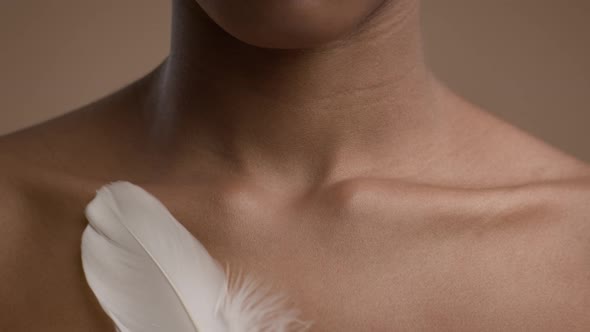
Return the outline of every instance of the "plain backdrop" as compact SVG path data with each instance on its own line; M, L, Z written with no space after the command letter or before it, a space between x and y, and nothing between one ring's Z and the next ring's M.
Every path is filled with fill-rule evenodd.
M423 23L428 60L435 73L453 89L468 99L549 143L581 159L590 161L590 0L423 0ZM49 0L0 0L0 134L12 132L73 110L120 88L145 74L162 61L167 56L170 26L170 0Z

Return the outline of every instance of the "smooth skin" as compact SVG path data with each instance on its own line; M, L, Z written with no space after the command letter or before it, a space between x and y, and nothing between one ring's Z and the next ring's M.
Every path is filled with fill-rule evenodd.
M148 75L110 95L61 117L0 137L0 331L113 332L112 326L85 282L80 261L80 238L87 223L82 212L99 187L113 180L130 180L152 193L220 260L257 276L289 295L304 319L314 321L312 331L590 331L590 166L463 100L434 79L423 61L418 19L418 0L280 1L260 0L175 0L171 55Z

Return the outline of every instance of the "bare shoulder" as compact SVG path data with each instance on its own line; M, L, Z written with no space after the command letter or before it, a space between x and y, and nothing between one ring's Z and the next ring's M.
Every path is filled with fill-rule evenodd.
M74 199L84 192L92 193L85 187L94 185L93 180L99 184L108 177L103 175L117 174L113 164L126 164L120 160L121 156L129 156L134 149L132 135L133 131L132 124L139 122L137 109L141 106L144 90L149 82L147 76L110 94L55 118L0 136L0 212L0 223L14 233L19 227L26 228L25 224L41 214L54 213L62 207L56 201ZM6 232L0 234L7 237Z
M94 103L56 118L0 137L0 227L7 232L0 232L1 245L0 255L26 251L31 249L17 247L25 243L24 239L31 236L30 232L36 232L48 226L57 227L64 221L71 220L72 212L93 194L91 187L101 180L95 181L85 165L91 155L101 150L98 140L92 133L93 128L100 128L101 115L94 108L111 101L106 100ZM33 243L28 242L28 247L33 248Z
M105 179L121 173L135 173L128 171L141 167L142 145L137 143L145 140L145 105L149 104L149 93L151 86L151 79L156 72L151 73L111 93L52 119L0 136L0 156L5 156L3 162L12 164L18 169L24 166L23 171L34 173L23 174L25 179L38 176L44 173L56 176Z
M584 269L586 276L588 291L588 304L590 307L590 175L583 175L548 184L544 194L547 204L552 204L556 207L550 211L554 211L555 217L562 220L564 228L567 232L571 241L564 245L572 249L574 254L582 255L580 263L586 263L579 266Z
M579 267L586 269L589 291L590 291L590 175L586 174L556 181L550 181L540 185L539 196L541 196L541 203L545 205L547 213L546 218L549 220L554 219L553 223L558 227L561 227L567 235L568 242L563 245L572 249L572 254L578 254L583 256L581 262L587 263Z
M583 182L590 173L590 164L546 140L494 113L470 102L441 85L442 103L451 110L449 118L452 130L449 136L453 142L452 161L449 168L455 176L460 173L461 181L468 182L475 187L505 186L546 181L564 180L573 179L569 183L579 180Z
M25 193L18 187L18 182L14 177L14 166L0 158L0 166L2 170L0 177L0 228L3 230L0 233L0 269L5 271L8 264L12 262L13 253L18 252L18 248L17 244L22 233L26 229L30 223L30 212ZM10 284L3 281L5 280L0 280L0 300L6 298L2 293L2 285ZM6 277L4 272L0 277Z
M36 149L30 147L17 153L10 153L20 147L20 141L12 140L0 143L0 222L0 296L0 331L58 331L102 331L94 327L107 325L84 282L80 267L79 252L81 234L86 225L83 213L85 204L92 198L96 184L86 178L81 178L60 169L59 164L44 157L34 155Z
M30 229L34 226L33 207L29 202L25 192L21 189L17 178L16 165L13 161L5 157L0 159L0 166L2 170L0 177L0 230L0 270L0 315L0 329L5 330L15 329L17 316L22 312L18 309L22 304L18 294L23 290L23 280L28 279L27 270L22 262L30 256L31 246L26 239L31 239Z
M19 162L0 153L0 184L0 228L3 230L0 233L0 261L2 265L10 261L9 257L20 250L17 244L22 240L24 232L30 227L34 217L36 208L32 203L31 197L25 188L25 184L23 180L26 172ZM5 283L0 283L1 286ZM4 297L0 296L0 299Z
M511 240L503 244L507 259L502 264L505 276L519 276L512 280L512 287L506 287L516 293L525 311L537 322L545 322L545 326L535 326L536 330L590 331L590 254L590 175L581 175L569 178L530 185L530 190L523 189L521 193L530 195L530 199L536 201L535 208L523 213L521 209L512 214L502 228L508 233L511 225L518 225L512 229Z
M0 158L0 230L0 303L0 331L106 331L110 323L103 316L97 303L85 284L80 265L80 237L86 225L83 213L84 206L93 196L93 186L83 179L75 179L27 162L5 156Z
M132 156L135 149L131 136L134 132L132 125L138 123L138 109L143 101L141 92L147 80L140 80L113 93L63 115L0 137L0 238L0 331L106 331L110 325L87 286L81 269L80 258L80 239L87 222L84 216L84 208L101 185L120 174L130 174L123 166L133 165L129 162L120 160L120 156ZM39 317L35 321L29 317Z

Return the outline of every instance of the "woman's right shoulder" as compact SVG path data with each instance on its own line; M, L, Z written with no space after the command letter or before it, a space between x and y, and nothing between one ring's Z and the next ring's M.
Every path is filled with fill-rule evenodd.
M5 244L14 238L10 233L16 231L19 224L24 223L29 215L30 208L26 193L22 186L24 183L22 168L22 163L15 159L0 152L0 187L0 227L2 228L0 246ZM0 249L0 254L7 251Z
M0 270L8 272L5 265L8 263L13 263L17 261L18 254L22 251L25 239L29 238L28 234L41 210L34 192L27 190L29 183L35 183L36 179L30 176L35 172L34 167L10 155L5 154L0 150L0 229L3 229L0 233ZM8 274L4 273L0 275L0 289L5 283L1 279Z
M0 331L36 331L43 322L55 321L54 317L67 316L64 322L76 322L75 315L93 317L89 312L93 312L92 303L89 296L82 297L84 289L79 273L78 254L81 234L87 223L83 217L84 206L94 195L91 185L87 185L84 191L78 190L83 182L64 177L40 164L20 159L13 155L2 154L0 150L0 327ZM39 316L48 317L43 321L33 322L30 317Z
M10 157L0 153L0 230L0 272L0 317L1 322L10 322L12 317L3 317L4 313L10 312L9 308L14 304L16 290L21 289L21 284L24 260L29 257L28 253L31 239L31 232L34 222L34 207L25 190L21 187L19 163Z
M19 168L19 162L0 157L0 235L0 331L107 331L110 323L104 316L95 300L88 291L80 271L79 253L81 234L86 225L83 216L84 203L89 197L74 199L47 186Z
M94 193L93 188L98 185L81 176L82 172L76 174L70 173L64 166L64 161L59 155L60 146L50 138L46 139L40 134L44 129L44 124L18 133L0 137L0 230L0 271L11 271L4 266L9 263L18 263L18 255L35 246L34 239L39 239L38 230L47 226L56 227L63 227L75 214L79 216L84 203L90 199ZM2 288L3 279L8 274L0 272L0 288Z

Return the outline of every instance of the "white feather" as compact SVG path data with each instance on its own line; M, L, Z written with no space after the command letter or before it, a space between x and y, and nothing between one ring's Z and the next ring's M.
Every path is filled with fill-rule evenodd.
M281 294L273 294L268 287L248 276L232 281L217 261L211 257L202 244L178 222L161 202L142 188L126 181L117 181L101 187L92 201L87 205L85 213L89 223L82 236L82 263L87 282L107 315L112 319L119 332L271 332L306 331L311 324L297 319L299 311L286 307L286 297Z

